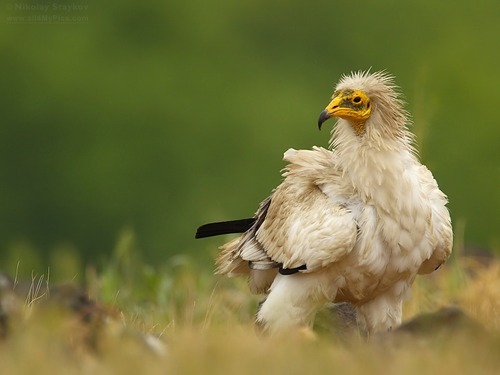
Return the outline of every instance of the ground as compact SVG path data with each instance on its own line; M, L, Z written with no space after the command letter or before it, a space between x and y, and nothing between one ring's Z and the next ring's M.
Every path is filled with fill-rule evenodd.
M0 280L0 372L48 374L61 373L175 373L214 373L221 374L290 373L347 372L351 374L381 373L388 374L455 373L494 374L500 366L500 262L490 258L485 262L456 254L446 265L430 276L419 277L404 307L404 326L390 333L368 339L353 324L349 311L338 321L338 308L329 306L319 314L314 332L295 332L286 337L265 338L254 329L253 320L259 299L250 295L244 279L228 279L213 276L209 270L200 270L184 259L178 259L165 269L157 270L142 264L126 265L115 262L101 272L87 271L85 289L73 283L49 284L40 275L26 282L2 276Z

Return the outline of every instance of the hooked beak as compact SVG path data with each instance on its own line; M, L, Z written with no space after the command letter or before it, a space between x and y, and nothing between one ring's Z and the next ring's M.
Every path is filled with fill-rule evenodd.
M318 129L321 130L322 125L325 121L331 117L331 115L325 108L320 114L318 121Z
M318 119L318 126L319 130L321 130L322 124L327 120L332 117L336 116L342 99L340 95L333 98L333 99L328 105L320 114L319 118Z

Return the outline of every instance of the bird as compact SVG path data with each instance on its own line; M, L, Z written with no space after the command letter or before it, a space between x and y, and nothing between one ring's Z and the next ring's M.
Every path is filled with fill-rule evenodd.
M419 161L414 134L410 132L410 115L394 76L385 71L372 72L368 70L342 75L336 85L330 102L319 115L318 126L320 130L327 119L336 118L328 148L314 146L308 150L289 149L284 154L283 180L259 206L252 218L205 224L198 228L195 237L202 238L232 233L241 234L222 246L216 261L216 274L229 276L248 275L250 292L265 295L256 315L256 323L263 331L273 335L304 329L312 330L316 312L328 303L349 303L354 306L359 324L371 335L398 327L402 321L402 304L418 274L428 274L439 268L451 255L453 240L453 233L447 197L440 189L430 170Z

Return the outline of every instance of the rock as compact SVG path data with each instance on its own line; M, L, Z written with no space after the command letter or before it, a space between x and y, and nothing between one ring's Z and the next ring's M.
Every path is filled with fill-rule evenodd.
M373 341L379 343L393 343L398 345L405 342L418 343L425 343L430 341L443 340L457 340L463 338L467 340L482 338L490 339L492 336L481 323L467 315L460 307L454 306L448 306L434 312L421 314L406 322L397 328L389 332L379 334L375 336Z

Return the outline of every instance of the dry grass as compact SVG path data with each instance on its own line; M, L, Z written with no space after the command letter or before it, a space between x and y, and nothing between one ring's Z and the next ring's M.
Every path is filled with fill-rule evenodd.
M414 286L412 297L405 303L405 320L422 313L434 311L443 306L457 305L486 328L486 333L457 329L451 330L444 335L428 336L407 336L403 341L373 340L368 343L357 334L344 341L335 340L330 331L319 330L315 338L299 332L278 338L262 338L254 332L253 316L258 300L247 293L245 280L219 279L184 264L161 272L138 272L129 286L124 282L120 291L105 295L106 282L117 283L122 270L90 277L89 291L101 299L110 302L99 306L92 319L83 322L81 315L55 304L25 302L10 318L8 334L0 343L0 374L97 374L120 373L124 374L151 373L189 374L207 373L228 374L284 373L291 374L341 372L352 374L420 374L424 373L483 374L497 374L500 368L500 262L496 261L483 265L470 259L454 259L430 277L420 277Z

